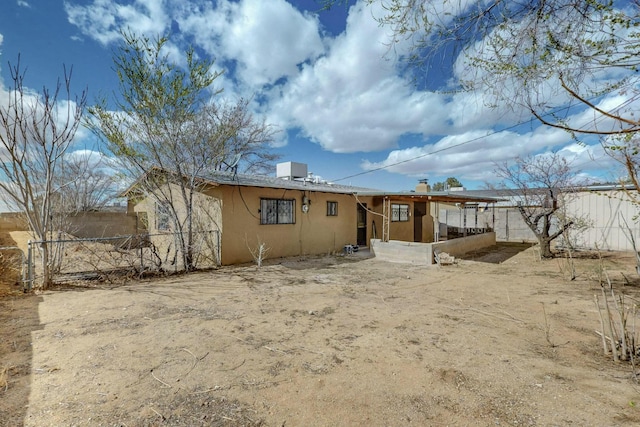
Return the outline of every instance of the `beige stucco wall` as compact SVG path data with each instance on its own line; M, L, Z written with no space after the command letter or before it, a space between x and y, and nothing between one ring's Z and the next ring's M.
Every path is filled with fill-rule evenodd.
M352 195L337 194L308 191L236 186L223 186L208 190L208 193L223 200L222 215L224 225L222 235L222 265L253 262L249 247L255 248L259 241L269 248L266 258L274 258L301 255L324 254L342 251L345 244L355 244L357 229L356 223L357 215L356 202ZM260 224L260 198L287 199L295 199L295 224ZM338 202L338 216L326 216L326 201ZM310 202L308 212L302 212L302 197L307 196ZM368 215L369 225L371 220Z
M195 193L193 204L194 213L198 214L197 225L203 229L212 229L217 230L222 228L221 211L221 207L222 201L218 199L209 190ZM134 214L146 213L148 220L148 231L153 234L159 232L156 226L157 222L156 199L152 197L148 196L138 200L130 201L127 210L129 214ZM186 214L186 207L179 192L178 186L173 186L173 192L176 196L173 200L174 208L178 210L178 215L182 220ZM143 224L139 223L137 227L142 228Z
M407 222L390 222L390 239L404 241L413 242L414 238L414 219L412 214Z
M216 265L218 257L218 237L216 233L222 230L222 200L212 197L210 191L206 190L202 193L198 192L194 196L193 206L194 214L194 234L193 243L196 248L196 265L201 268ZM130 201L128 205L128 213L137 216L138 231L141 232L146 229L150 235L150 239L162 259L163 267L169 269L181 269L179 256L176 265L173 260L176 246L174 230L160 230L156 227L157 221L156 199L152 197L144 197L137 200ZM184 221L186 214L186 208L180 196L178 186L172 186L173 194L178 195L174 200L174 205L178 212L179 218Z
M423 226L422 228L423 232L422 237L422 242L434 242L434 219L429 210L427 214L422 217ZM427 203L427 209L430 209L430 203Z
M410 214L409 221L400 222L400 221L390 222L390 235L388 239L409 242L414 242L414 230L415 224L414 205L414 201L398 198L390 197L390 204L408 204ZM426 213L422 218L422 235L421 242L425 243L432 242L434 238L434 220L431 214L431 207L429 202L426 202ZM382 220L383 206L381 197L376 197L371 205L373 210L378 215L369 215L368 219L369 225L368 230L372 229L371 222L375 221L376 234L375 238L382 238ZM422 202L425 200L417 199L416 202ZM370 235L369 238L375 237Z
M291 256L324 254L341 252L345 245L357 243L357 220L358 202L368 208L366 226L366 246L370 238L382 238L382 197L355 197L350 194L339 194L314 191L311 184L308 190L221 185L204 188L200 199L202 204L212 203L217 206L210 221L211 227L221 231L220 259L223 266L254 261L250 248L255 249L262 242L268 250L265 258L275 258ZM260 224L260 201L264 199L293 199L295 203L295 224ZM392 198L391 203L409 204L410 213L409 222L390 222L390 237L395 240L414 241L414 201ZM145 199L130 206L130 212L147 212L149 229L152 234L159 233L155 228L155 202L150 199ZM422 242L433 242L433 219L426 203L427 214L422 217ZM338 216L326 216L327 201L338 202ZM309 212L302 212L303 197L309 198ZM154 243L158 245L161 238L155 237Z

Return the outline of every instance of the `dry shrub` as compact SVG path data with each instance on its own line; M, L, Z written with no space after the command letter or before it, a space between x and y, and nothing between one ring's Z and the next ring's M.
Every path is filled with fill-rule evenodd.
M8 388L8 369L7 367L3 367L0 371L0 389L4 389L5 392Z
M601 337L604 355L611 354L614 362L625 361L630 362L634 380L638 382L637 359L640 354L640 335L636 328L636 320L638 316L638 301L620 292L615 292L606 270L604 274L606 278L608 287L601 283L601 298L594 294L594 301L599 314L601 330L597 332Z
M19 255L6 251L0 251L0 284L6 284L10 285L18 283L21 281L21 259Z

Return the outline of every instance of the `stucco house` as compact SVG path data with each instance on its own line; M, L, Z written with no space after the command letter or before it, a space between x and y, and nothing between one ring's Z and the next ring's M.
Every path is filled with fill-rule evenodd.
M198 206L208 206L205 217L211 228L219 231L218 263L228 265L253 261L250 247L262 241L269 249L268 258L343 252L346 245L371 246L373 241L381 244L395 241L416 244L430 244L438 241L437 223L431 212L431 203L493 203L496 199L458 194L439 195L428 191L428 185L411 191L391 192L336 184L317 179L307 172L307 165L300 163L289 162L278 164L276 176L247 175L223 172L213 172L202 178ZM138 216L152 237L169 231L163 218L162 207L151 198L138 195L133 198L135 185L124 194L129 196L128 212ZM483 245L495 243L495 236L488 233ZM422 255L432 259L432 251Z

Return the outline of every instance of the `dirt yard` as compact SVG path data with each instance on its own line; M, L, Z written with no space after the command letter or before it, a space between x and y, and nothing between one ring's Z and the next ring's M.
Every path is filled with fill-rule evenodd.
M244 266L133 283L109 288L93 284L60 288L38 294L21 294L9 286L0 302L0 426L54 426L470 426L627 426L640 424L640 388L634 380L631 366L603 354L594 294L601 292L597 277L604 265L619 290L636 299L640 294L631 254L605 253L603 262L585 253L578 261L576 281L566 281L562 260L538 261L526 246L502 244L446 267L429 267L387 263L364 256L276 259L261 268Z

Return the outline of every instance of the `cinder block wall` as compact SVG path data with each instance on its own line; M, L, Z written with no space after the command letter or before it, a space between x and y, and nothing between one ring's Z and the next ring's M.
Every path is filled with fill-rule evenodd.
M0 231L4 232L19 231L28 231L28 227L26 222L23 217L21 213L0 213Z
M72 236L80 238L88 238L111 237L136 234L137 219L135 214L129 214L122 212L86 212L71 215L67 217L67 230ZM29 231L28 226L21 213L0 213L0 231L4 232L21 231Z
M83 212L68 217L70 234L79 238L88 238L111 237L136 234L137 218L135 214L129 214L122 212Z

